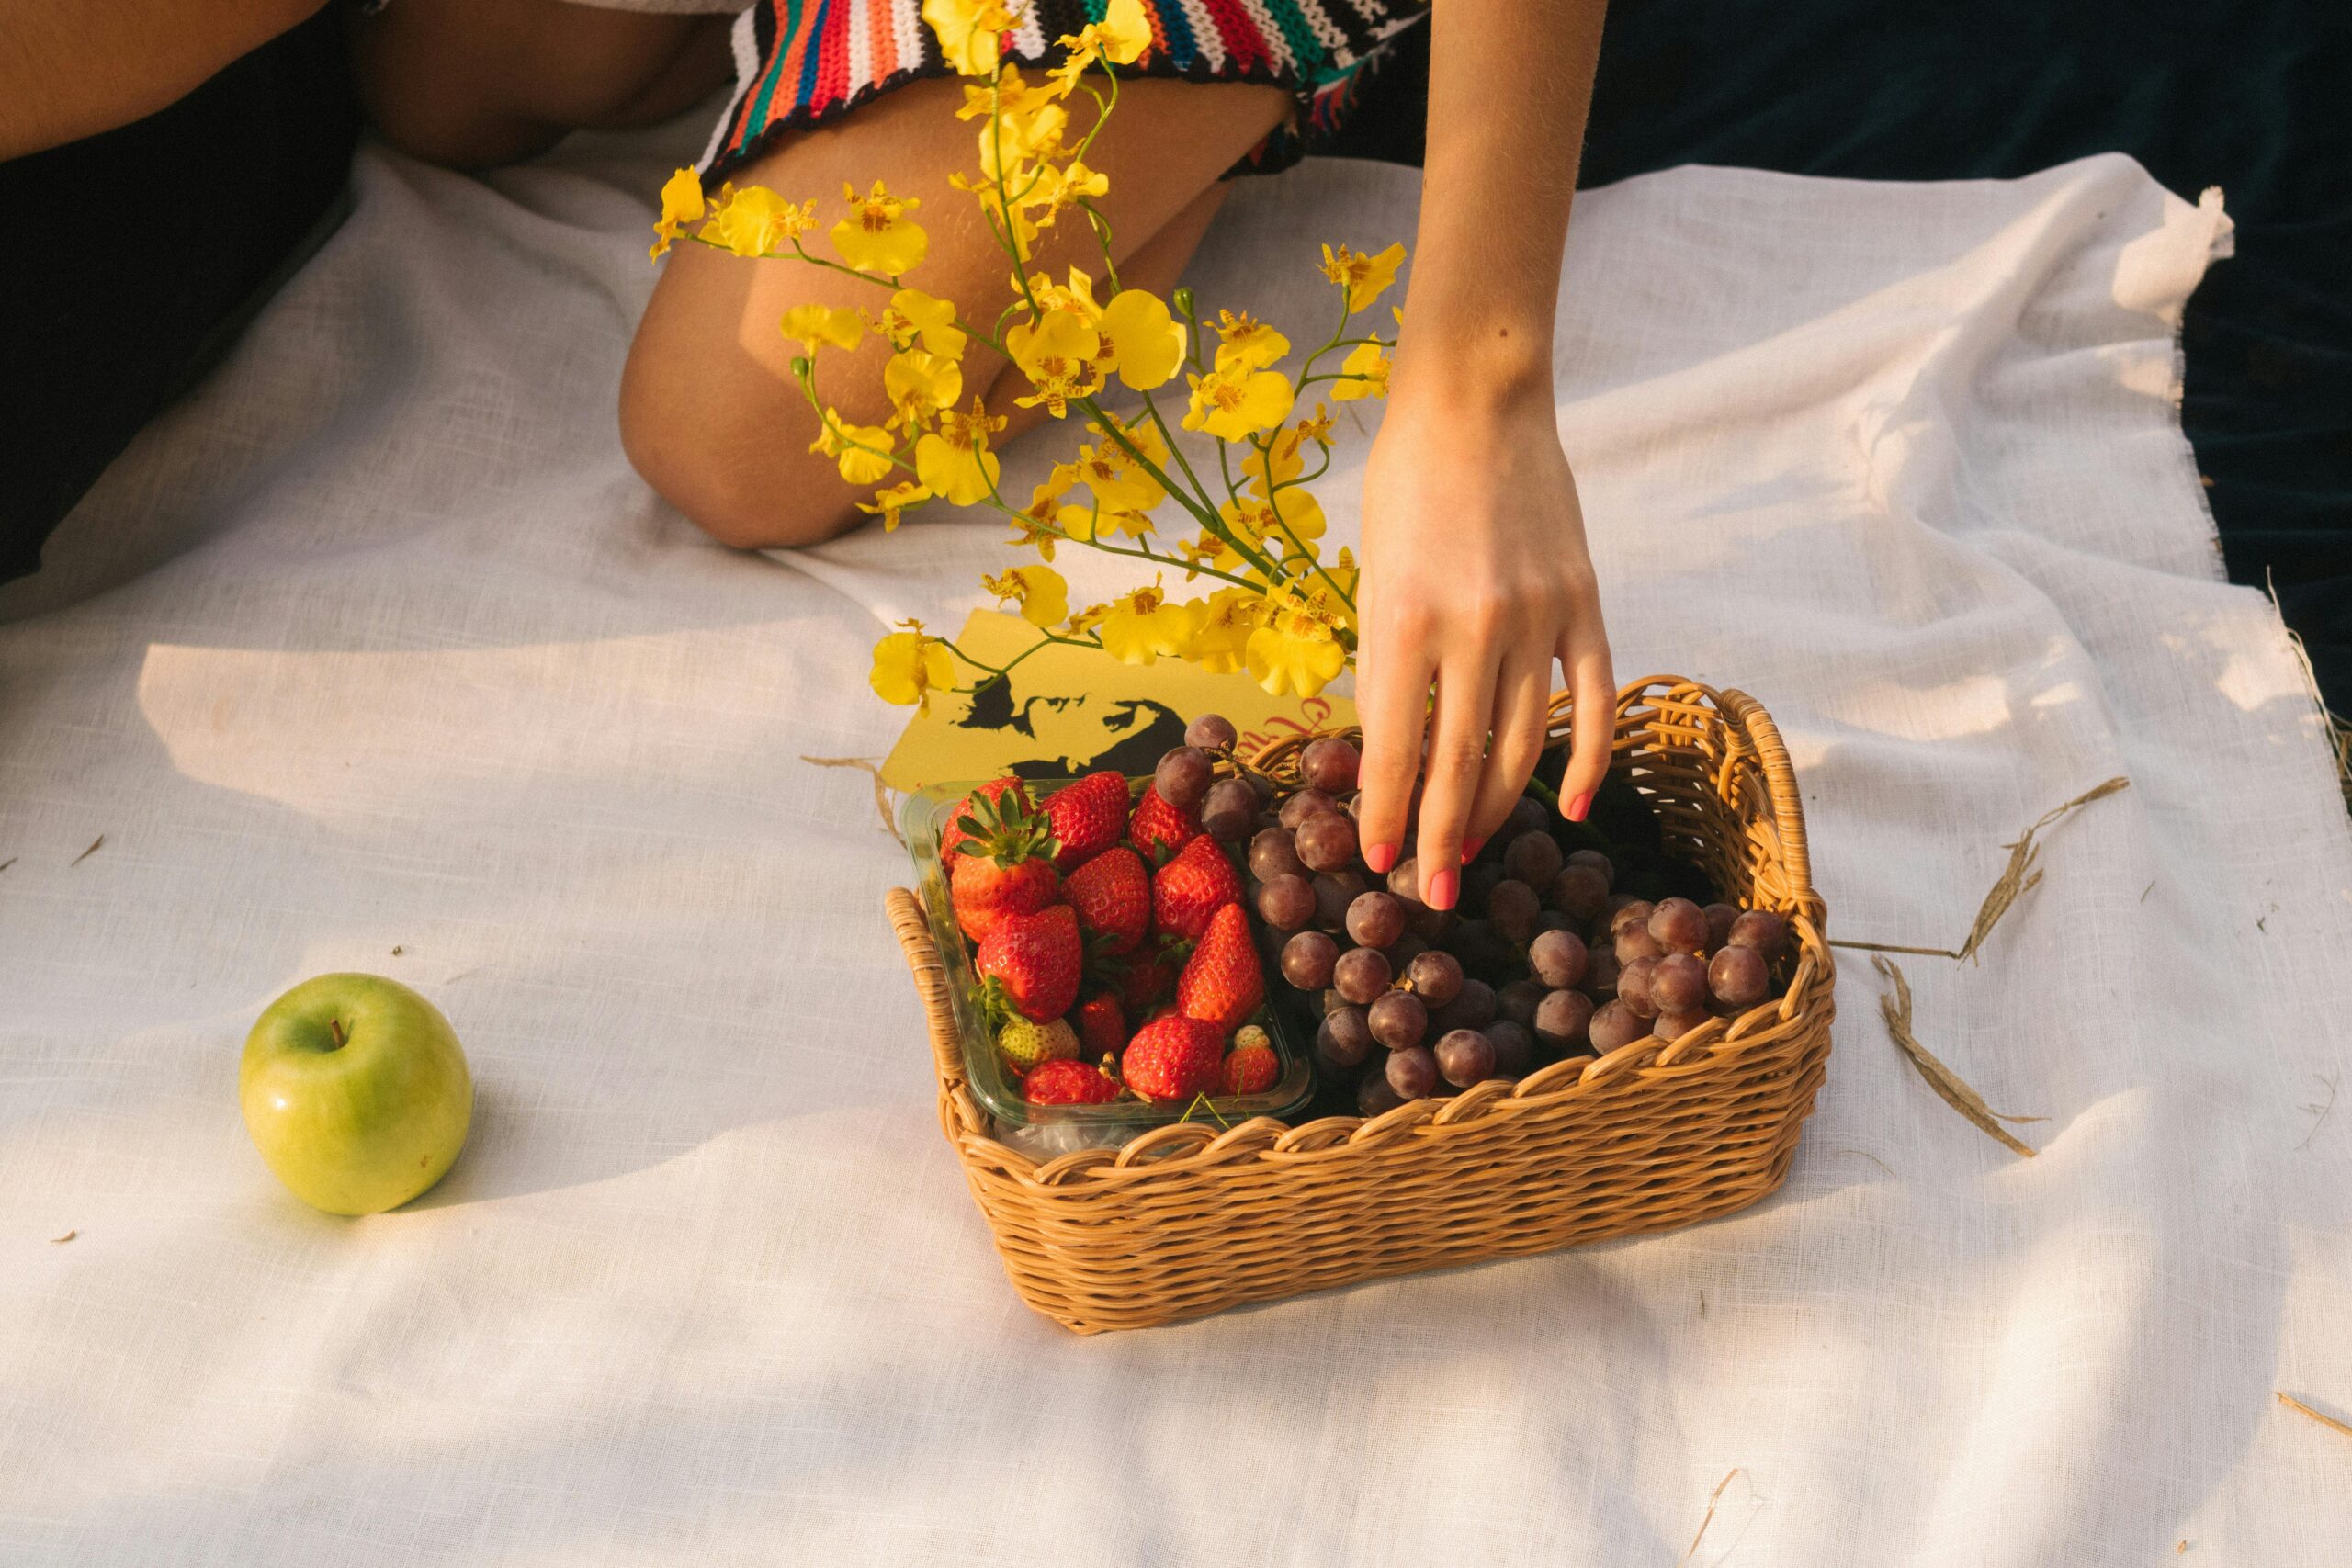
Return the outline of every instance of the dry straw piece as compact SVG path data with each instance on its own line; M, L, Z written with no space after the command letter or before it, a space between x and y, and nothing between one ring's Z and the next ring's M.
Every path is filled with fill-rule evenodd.
M2005 1115L1993 1111L1975 1090L1917 1041L1911 1028L1912 998L1908 983L1899 967L1883 956L1871 960L1879 972L1892 981L1892 990L1881 996L1881 1009L1891 1036L1935 1092L1985 1134L2024 1156L2034 1157L2038 1152L2007 1132L2001 1122L2028 1122L2046 1120L2042 1117Z
M2323 1413L2285 1393L2274 1391L2277 1398L2280 1403L2316 1422L2347 1438L2352 1438L2352 1425Z
M1227 1129L1198 1121L1156 1126L1115 1149L1088 1149L1040 1163L998 1141L965 1079L962 1045L929 917L913 892L891 889L886 903L924 1004L939 1082L940 1118L1017 1292L1035 1310L1080 1333L1148 1326L1323 1288L1683 1225L1733 1213L1772 1192L1784 1179L1826 1070L1836 967L1825 936L1826 906L1812 886L1800 799L1780 733L1761 705L1744 694L1661 675L1628 686L1618 698L1612 767L1650 799L1668 847L1695 863L1732 901L1782 912L1792 935L1785 995L1668 1042L1648 1038L1608 1054L1550 1064L1514 1084L1496 1079L1444 1100L1414 1100L1372 1119L1335 1115L1294 1127L1261 1116ZM1257 763L1293 784L1300 739L1261 751ZM1568 703L1563 694L1551 706L1554 744L1567 736Z

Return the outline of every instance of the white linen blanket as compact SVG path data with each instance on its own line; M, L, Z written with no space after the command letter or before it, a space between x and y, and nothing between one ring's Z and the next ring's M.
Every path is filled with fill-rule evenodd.
M200 391L144 435L56 539L52 570L0 595L0 1561L37 1564L1402 1564L1677 1563L1722 1487L1693 1563L1993 1565L2352 1562L2352 1442L2276 1404L2274 1389L2352 1414L2352 1106L2323 1118L2352 1009L2352 841L2283 633L2259 595L2225 586L2177 423L2174 324L2228 225L2109 157L2010 184L1873 185L1684 169L1580 197L1559 335L1560 419L1591 517L1623 677L1668 669L1761 695L1791 740L1838 935L1955 942L2022 822L2110 773L2133 784L2047 835L2046 873L1971 968L1914 958L1918 1033L2041 1150L2017 1158L1939 1103L1888 1043L1868 965L1849 955L1827 1086L1785 1190L1741 1216L1679 1234L1330 1293L1159 1332L1075 1339L1017 1304L937 1128L918 1010L879 904L906 869L859 776L798 759L882 754L904 717L866 693L867 649L890 618L959 619L1002 533L978 518L923 520L783 562L711 547L634 479L615 441L614 383L645 294L650 193L705 133L698 118L640 140L585 140L484 183L366 152L354 218ZM248 1147L233 1096L239 1045L256 1011L298 978L338 967L390 973L435 997L467 1042L481 1091L474 1141L447 1181L408 1213L348 1223L301 1208ZM1325 310L1314 245L1409 236L1411 172L1327 164L1240 187L1194 272L1203 297L1302 324ZM1353 431L1328 499L1345 536L1363 446Z

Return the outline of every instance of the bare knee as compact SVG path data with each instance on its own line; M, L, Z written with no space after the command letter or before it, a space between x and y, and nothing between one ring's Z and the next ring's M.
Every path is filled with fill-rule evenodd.
M639 338L623 378L619 413L623 448L636 470L653 489L710 536L728 547L743 549L806 547L834 538L864 521L830 461L807 453L798 421L777 420L773 410L716 408L707 390L682 381Z

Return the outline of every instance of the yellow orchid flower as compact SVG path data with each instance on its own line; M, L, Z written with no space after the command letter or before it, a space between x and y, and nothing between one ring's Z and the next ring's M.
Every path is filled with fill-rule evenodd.
M1277 485L1288 485L1298 479L1305 470L1300 450L1304 430L1295 427L1274 434L1262 447L1254 444L1250 454L1241 461L1250 491L1261 499L1271 499Z
M1034 162L1059 155L1069 119L1067 108L1048 98L1037 97L1016 106L1001 106L994 117L978 131L978 164L981 175L991 182L1001 178L1026 202L1040 200L1034 188L1035 177L1025 168Z
M1141 539L1152 532L1151 519L1148 513L1131 509L1113 509L1097 498L1091 504L1070 504L1060 508L1057 518L1066 537L1087 542L1117 535Z
M813 356L821 345L829 344L843 349L854 349L862 340L866 325L856 310L805 303L786 310L779 324L784 336L803 343Z
M920 206L919 197L891 197L882 181L876 180L869 194L861 197L853 186L844 184L844 197L852 206L852 215L836 223L830 231L831 243L853 269L895 277L910 271L922 262L927 251L927 234L920 226L903 216Z
M933 414L958 402L963 389L963 375L957 362L918 351L895 354L884 367L884 388L893 408L892 425L911 430L928 426Z
M1003 418L988 416L981 400L976 396L969 415L952 409L942 412L936 432L923 434L917 443L915 459L918 479L935 494L956 505L971 505L993 493L1001 465L988 445L989 435L1006 423Z
M876 328L897 347L904 351L919 342L925 352L948 360L959 359L967 345L967 334L956 324L956 309L953 302L909 287L896 290Z
M1182 656L1209 673L1229 673L1245 668L1248 639L1263 621L1267 604L1262 596L1247 589L1227 587L1199 604L1193 638Z
M1035 388L1035 395L1015 400L1020 406L1045 405L1056 418L1064 417L1068 400L1089 395L1101 385L1092 363L1101 347L1099 333L1078 314L1069 310L1048 310L1035 324L1016 324L1005 333L1005 351Z
M1332 445L1333 418L1325 405L1318 403L1313 415L1302 419L1295 428L1295 439L1292 444L1292 450L1295 453L1300 443L1310 440L1328 449Z
M1190 605L1167 603L1161 589L1155 585L1137 588L1110 603L1099 622L1098 634L1102 649L1125 664L1148 666L1162 656L1180 656L1193 638L1194 609Z
M1335 249L1327 243L1322 248L1324 276L1347 289L1347 309L1351 314L1367 308L1390 285L1407 253L1402 243L1394 243L1375 255L1358 253L1344 244Z
M887 634L875 647L869 682L876 694L886 701L900 705L914 705L927 715L930 692L938 689L952 689L955 678L954 663L943 640L925 635L921 622L911 620L901 624L911 629Z
M1002 601L1015 604L1022 617L1043 629L1062 622L1069 614L1067 581L1050 566L1017 566L996 577L983 577L983 587Z
M665 183L661 192L662 212L654 227L658 238L649 253L656 260L667 253L675 239L682 237L682 225L704 218L707 209L700 175L693 169L680 168Z
M1098 503L1107 512L1148 513L1165 498L1166 492L1148 470L1136 463L1125 451L1107 439L1098 444L1081 446L1073 466L1080 479L1090 487ZM1138 442L1138 447L1148 455L1151 448ZM1154 461L1165 461L1164 452Z
M1060 214L1082 200L1096 198L1108 194L1108 176L1089 167L1081 161L1074 159L1066 167L1048 164L1042 165L1025 192L1028 205L1043 209L1036 220L1041 227L1050 226Z
M1337 637L1340 621L1317 592L1286 584L1267 598L1263 623L1249 634L1245 646L1245 663L1249 673L1272 696L1294 694L1303 698L1317 695L1344 667L1348 652Z
M931 499L931 491L917 482L906 481L876 491L872 502L856 503L858 510L880 517L885 533L893 532L901 521L903 512Z
M1246 441L1250 434L1280 424L1288 415L1295 395L1288 378L1279 371L1237 367L1215 369L1207 377L1187 374L1193 398L1182 425L1231 442Z
M835 410L824 409L820 433L808 450L835 458L842 478L852 484L865 485L876 484L893 470L890 456L897 443L893 433L886 427L868 427L847 423Z
M921 14L939 39L944 59L961 75L979 77L990 76L998 66L1001 51L1000 37L1015 28L1014 8L996 0L924 0Z
M1065 35L1057 41L1073 56L1102 57L1120 65L1133 63L1152 45L1154 33L1141 0L1110 0L1102 20L1085 26L1076 35Z
M1356 346L1342 362L1340 372L1348 378L1332 382L1331 398L1340 401L1357 400L1368 398L1385 398L1392 359L1378 344L1366 342Z
M1044 482L1035 487L1029 504L1011 519L1016 533L1007 543L1034 546L1046 562L1054 558L1056 544L1067 532L1058 519L1062 500L1078 479L1075 470L1068 465L1056 465Z
M1291 346L1287 339L1269 325L1245 313L1239 315L1221 310L1217 330L1221 340L1216 357L1216 367L1220 370L1246 367L1253 369L1270 367L1287 355Z
M741 257L757 258L783 249L815 225L814 199L795 205L765 186L752 186L737 189L730 185L722 186L718 203L700 234Z
M1132 390L1148 391L1167 382L1182 364L1187 345L1186 327L1175 320L1165 301L1145 289L1126 289L1114 296L1102 312L1102 331L1114 355L1118 378Z

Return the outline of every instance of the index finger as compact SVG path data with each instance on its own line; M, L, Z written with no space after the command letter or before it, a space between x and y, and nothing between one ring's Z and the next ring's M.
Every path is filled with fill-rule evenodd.
M1385 627L1361 639L1358 655L1357 705L1363 734L1359 775L1358 828L1364 863L1376 874L1385 874L1396 863L1405 836L1411 795L1419 773L1432 670L1423 639Z

